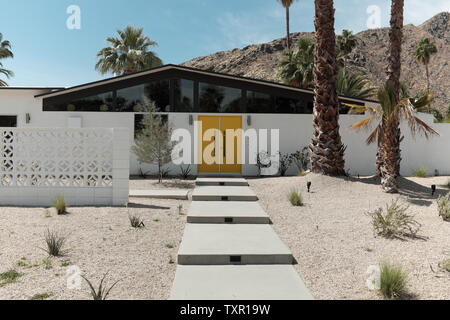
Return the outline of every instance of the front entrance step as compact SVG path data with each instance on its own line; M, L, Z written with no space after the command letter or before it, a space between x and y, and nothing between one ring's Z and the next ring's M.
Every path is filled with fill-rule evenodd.
M213 224L217 223L240 224L270 224L270 219L266 212L261 207L258 202L242 202L231 201L224 204L222 201L193 201L190 206L187 217L187 223L208 223Z
M250 265L246 266L178 266L170 298L172 300L312 300L313 298L301 279L293 267L294 266L272 265Z
M188 198L189 190L130 190L129 195L130 197L139 198L165 199L188 200Z
M294 264L294 259L290 251L278 237L270 225L226 224L187 224L180 249L178 255L178 263L181 265L197 265L264 264Z
M247 186L249 185L246 179L240 178L197 178L196 183L196 185L201 186Z
M197 186L194 190L192 196L192 201L256 201L259 199L256 195L249 187L241 186Z

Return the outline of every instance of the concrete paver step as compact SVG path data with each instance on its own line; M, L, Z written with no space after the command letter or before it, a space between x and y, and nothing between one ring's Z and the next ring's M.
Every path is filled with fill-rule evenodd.
M247 186L249 185L246 179L240 178L230 178L225 177L221 178L197 178L196 183L196 185L201 186Z
M259 199L256 195L249 187L245 186L199 186L194 189L192 196L192 201L256 201Z
M187 200L188 198L189 190L165 190L161 189L163 190L130 190L129 195L130 197L141 198L166 199L168 199Z
M295 261L291 252L276 234L270 225L228 224L187 224L185 230L178 256L178 263L181 265L227 265L234 264L238 265L253 264L291 264Z
M174 282L171 293L170 299L175 300L309 300L314 299L293 267L294 266L280 265L247 265L245 266L178 266Z
M244 224L270 224L270 219L266 212L261 207L258 202L232 201L225 203L221 201L193 201L190 206L187 217L187 223L208 223L212 224L217 223Z

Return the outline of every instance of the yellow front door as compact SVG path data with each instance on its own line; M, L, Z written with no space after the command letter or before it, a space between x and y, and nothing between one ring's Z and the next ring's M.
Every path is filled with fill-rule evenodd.
M198 167L198 173L214 173L241 174L242 170L241 159L241 151L242 135L234 130L242 129L242 117L238 116L199 116L198 119L201 125L199 127L199 158L202 160Z

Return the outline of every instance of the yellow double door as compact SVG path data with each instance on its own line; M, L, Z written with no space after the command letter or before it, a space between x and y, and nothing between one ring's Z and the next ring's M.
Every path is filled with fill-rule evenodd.
M198 173L205 173L230 174L241 174L242 170L241 153L242 135L240 131L242 128L242 116L198 116L199 126L199 155L201 162L198 166Z

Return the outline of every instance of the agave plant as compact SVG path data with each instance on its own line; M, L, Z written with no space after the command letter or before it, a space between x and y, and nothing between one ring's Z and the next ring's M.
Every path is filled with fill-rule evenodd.
M112 290L120 280L117 281L112 285L108 288L104 286L104 282L108 274L108 271L103 277L100 282L98 288L95 288L91 281L86 278L86 277L82 275L82 278L86 281L90 288L91 292L90 292L93 299L94 300L106 300Z
M432 127L417 117L417 112L422 110L431 102L433 98L431 94L426 94L418 98L402 98L399 103L395 103L395 95L393 87L388 82L384 87L379 89L378 94L379 106L365 106L347 105L359 112L368 112L371 116L350 126L351 129L369 128L375 123L375 127L367 139L367 144L378 142L378 152L382 161L380 165L381 180L382 186L384 191L392 193L397 191L396 179L398 174L400 163L400 158L396 156L400 154L399 145L397 147L394 127L402 120L406 121L413 136L417 133L422 133L427 139L431 135L439 135Z

